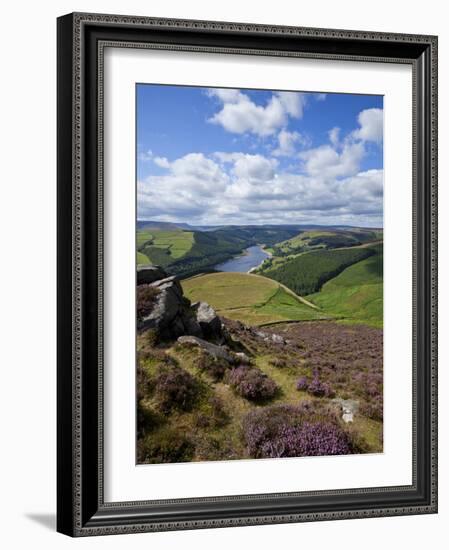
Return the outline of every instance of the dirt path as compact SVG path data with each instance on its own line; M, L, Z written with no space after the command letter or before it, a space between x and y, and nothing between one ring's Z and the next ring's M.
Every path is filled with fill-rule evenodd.
M288 293L293 296L306 305L312 308L312 309L319 310L320 308L311 302L307 300L303 297L298 295L295 293L290 289L281 283L278 283L280 287L281 287Z
M293 291L283 284L273 279L270 279L278 285L278 288L282 288L283 289L289 294L297 299L305 305L312 308L312 309L319 310L318 306L315 305L310 302L301 296L300 296L293 292ZM260 275L254 274L249 274L253 277L256 277L264 279L268 279L267 278ZM267 303L273 298L274 294L269 297L269 298L266 303Z

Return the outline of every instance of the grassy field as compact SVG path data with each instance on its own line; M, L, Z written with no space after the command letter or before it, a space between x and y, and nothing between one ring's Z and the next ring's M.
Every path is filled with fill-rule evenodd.
M140 252L137 252L137 264L140 265L146 265L150 264L150 261L147 256Z
M162 230L152 229L151 231L141 230L137 231L137 244L138 252L147 258L149 263L159 264L165 266L181 258L188 253L194 243L194 234L192 231L174 230Z
M383 248L381 244L372 247L376 252L376 254L345 269L341 274L324 284L320 292L311 295L306 297L311 301L325 311L345 318L344 322L351 323L357 323L361 322L380 328L383 324Z
M298 320L311 320L334 317L324 314L310 306L292 292L276 281L256 275L243 273L214 273L194 277L181 281L186 296L192 301L205 301L212 305L220 315L231 319L238 320L249 325L259 325L283 321Z

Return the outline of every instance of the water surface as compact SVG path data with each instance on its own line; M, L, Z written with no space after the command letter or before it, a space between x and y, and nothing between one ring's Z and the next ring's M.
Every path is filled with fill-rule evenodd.
M248 248L240 255L234 257L222 263L215 265L214 269L218 271L229 272L247 272L251 269L259 266L264 260L270 256L267 252L265 252L261 246L257 245Z

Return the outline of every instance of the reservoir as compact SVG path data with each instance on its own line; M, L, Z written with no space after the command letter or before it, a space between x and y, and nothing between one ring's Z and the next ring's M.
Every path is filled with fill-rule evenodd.
M220 264L214 266L214 270L225 272L247 272L253 268L258 267L264 260L270 256L261 246L256 245L248 248L240 255L232 258Z

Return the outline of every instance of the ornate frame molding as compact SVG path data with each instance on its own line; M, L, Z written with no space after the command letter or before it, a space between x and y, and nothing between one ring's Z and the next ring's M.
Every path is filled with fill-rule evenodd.
M77 13L59 18L58 27L58 306L58 531L75 536L82 536L152 531L201 528L429 513L437 512L437 38L433 36L276 26ZM103 413L102 406L102 325L103 275L102 271L103 209L102 133L103 129L103 52L105 46L277 56L288 56L411 64L413 68L413 124L414 252L413 257L414 287L413 314L414 349L413 353L414 443L413 484L409 487L393 487L351 490L237 496L233 497L114 503L104 503L102 472ZM221 517L188 517L188 507L194 504L239 503L254 501L256 497L265 501L293 498L348 499L348 505L333 511L318 510L317 504L311 512L300 506L297 512L275 514L245 511L229 518L229 512ZM87 335L86 300L96 297L98 318L94 341ZM385 504L356 505L356 497L376 495L380 492L398 498ZM171 516L155 520L150 507L163 504L178 507ZM83 420L87 410L97 415L96 432L88 431ZM428 406L424 413L418 399L418 390L425 377ZM88 101L96 104L97 120L88 122L84 115ZM176 43L176 31L192 38L197 44ZM96 158L87 158L87 140L96 145ZM85 244L86 231L97 241L93 251ZM331 41L339 46L340 54L324 50ZM418 451L425 454L426 483L422 475L423 459L418 457ZM249 41L250 47L228 44L233 41ZM94 374L86 370L89 361L96 365ZM129 38L137 28L140 32L137 41ZM285 38L288 48L284 49L277 38ZM418 310L425 313L425 321L418 320ZM163 32L152 42L152 31ZM142 31L148 33L148 40L142 41ZM411 502L402 504L408 492ZM67 138L68 123L73 130ZM87 488L87 483L95 482L95 487ZM87 214L86 204L93 203ZM96 456L91 461L86 452Z

